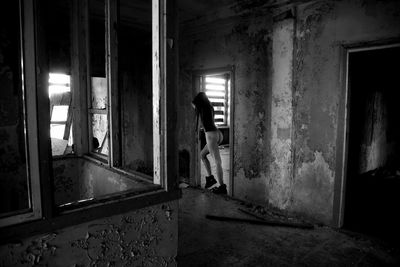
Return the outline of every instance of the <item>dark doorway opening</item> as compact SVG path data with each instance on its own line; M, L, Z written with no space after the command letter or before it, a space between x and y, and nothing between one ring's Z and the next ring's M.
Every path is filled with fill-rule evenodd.
M348 83L350 104L348 108L349 123L347 172L346 177L346 196L344 220L344 228L383 238L389 241L394 241L399 238L400 212L400 81L400 46L394 46L385 48L366 50L350 51L348 59Z

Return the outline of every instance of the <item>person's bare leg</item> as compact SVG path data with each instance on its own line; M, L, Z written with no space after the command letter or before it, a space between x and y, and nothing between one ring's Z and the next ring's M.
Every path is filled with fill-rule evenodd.
M205 167L207 174L207 176L211 176L212 175L210 162L209 161L207 157L207 156L209 153L208 147L206 144L201 151L200 154L201 159Z
M219 151L218 144L219 134L216 132L207 132L206 134L206 138L208 149L208 150L214 159L216 166L217 178L220 185L224 185L223 178L222 162L221 157Z

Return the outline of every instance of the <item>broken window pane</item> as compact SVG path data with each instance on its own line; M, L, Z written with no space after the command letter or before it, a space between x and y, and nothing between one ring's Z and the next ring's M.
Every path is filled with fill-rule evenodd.
M66 122L67 119L69 106L65 105L57 105L59 106L54 106L53 108L51 120L53 122Z
M91 93L92 99L91 97L92 103L92 108L95 109L106 109L108 101L107 84L107 79L102 77L92 77L91 81L91 87L92 89Z
M108 155L108 119L106 114L92 114L91 118L92 124L93 148L93 152L96 152L104 155Z
M50 133L52 139L60 139L62 140L64 136L65 126L65 124L51 124Z

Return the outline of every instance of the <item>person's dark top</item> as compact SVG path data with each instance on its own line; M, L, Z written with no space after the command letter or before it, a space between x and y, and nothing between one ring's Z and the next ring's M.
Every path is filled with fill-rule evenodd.
M205 132L214 131L218 130L217 129L217 128L214 121L214 110L209 100L204 92L199 92L196 96L192 102L195 106L196 108L197 118L197 120L200 115L201 122Z

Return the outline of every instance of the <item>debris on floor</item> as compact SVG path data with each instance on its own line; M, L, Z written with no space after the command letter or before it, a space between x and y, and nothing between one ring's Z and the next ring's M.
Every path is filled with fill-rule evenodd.
M189 187L183 190L183 195L179 202L179 230L178 266L308 266L400 266L400 247L395 247L367 236L355 235L341 232L326 226L321 227L314 225L314 230L289 227L271 227L248 223L233 223L229 221L216 221L206 218L207 213L216 216L232 218L242 218L246 216L240 209L253 212L258 216L269 219L286 218L278 215L279 211L272 211L233 199L226 196L215 195L208 191ZM292 220L285 220L291 222L301 222L299 218L292 216Z

